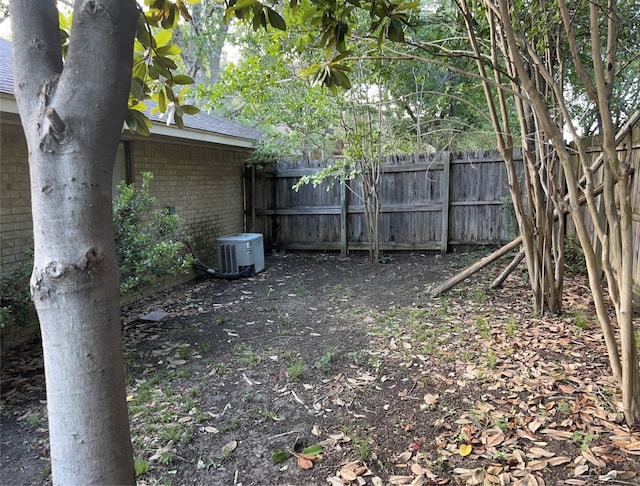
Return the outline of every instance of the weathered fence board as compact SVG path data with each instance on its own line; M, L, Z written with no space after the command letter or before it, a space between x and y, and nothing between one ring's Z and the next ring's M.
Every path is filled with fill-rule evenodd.
M508 241L514 236L508 190L502 159L493 153L474 153L454 154L445 153L434 156L423 154L389 159L383 166L379 189L381 202L380 227L382 250L438 250L446 252L450 244L484 244ZM251 179L253 183L248 211L254 226L252 231L262 232L267 246L282 249L309 249L328 250L367 249L368 243L363 204L360 199L361 183L357 178L344 185L334 179L325 181L316 187L305 185L294 191L293 187L302 175L309 175L322 169L323 164L315 162L279 163L275 169L257 172Z

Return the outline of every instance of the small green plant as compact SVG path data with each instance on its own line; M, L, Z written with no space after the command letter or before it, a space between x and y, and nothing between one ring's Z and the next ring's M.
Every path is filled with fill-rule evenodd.
M260 412L262 416L266 418L275 422L280 421L283 419L279 416L277 412L265 409Z
M294 379L298 378L302 375L303 371L303 364L301 360L296 360L296 361L291 364L291 365L287 367L287 373L290 378Z
M598 439L600 435L596 432L593 433L589 432L585 433L581 431L577 430L572 433L571 439L574 443L578 444L579 443L582 449L588 448L590 443Z
M187 369L183 368L181 368L175 372L175 378L184 379L188 377L188 373Z
M473 293L473 298L476 303L482 303L486 301L487 297L485 290L482 288L478 286L474 288Z
M156 198L151 195L149 190L153 175L149 172L145 172L139 189L133 184L120 184L117 188L117 195L113 203L113 217L118 259L121 275L121 293L125 294L141 286L149 284L155 276L176 275L186 272L194 258L186 252L185 244L186 236L182 219L179 215L173 214L167 209L155 209Z
M509 421L507 417L503 415L501 415L501 416L497 418L493 424L496 427L504 432L508 429L509 425Z
M570 413L572 409L571 405L568 401L563 399L563 400L559 401L557 405L559 412L566 415Z
M27 416L26 420L28 425L33 428L37 428L43 421L43 418L41 414L31 414Z
M212 372L213 370L217 376L223 376L225 375L229 372L231 368L229 364L222 362L214 364Z
M300 297L305 298L309 296L311 294L310 293L306 287L303 285L301 284L300 283L296 289L296 292Z
M347 352L347 357L351 360L356 364L362 364L367 361L368 354L363 350L358 350L356 351L352 351L348 353Z
M136 477L138 477L143 475L149 472L150 468L150 463L144 459L139 457L136 457L134 464L135 471Z
M191 356L192 352L191 348L187 345L183 345L178 348L177 354L178 356L181 360L188 360Z
M476 316L475 321L476 327L478 331L482 338L487 339L489 339L491 335L490 328L485 318L481 316Z
M243 345L244 344L239 344L234 348L239 357L240 363L243 366L251 368L255 367L261 361L261 357L255 352L251 346Z
M333 359L336 353L336 349L330 346L324 353L314 364L313 367L324 372L328 372L330 368Z
M588 329L590 325L588 318L581 312L574 312L573 315L573 319L575 328L581 331Z
M489 349L487 353L487 362L489 367L493 369L496 367L497 363L497 356L495 352L491 349Z
M163 453L162 451L159 461L160 463L166 466L172 464L175 458L173 454L170 452L164 451Z
M230 419L230 421L219 425L218 427L219 431L223 433L238 430L240 426L240 422L238 418L234 417L234 418Z
M448 312L449 314L448 307L449 306L448 299L445 297L440 297L439 300L437 313L439 318L444 318L448 317Z
M509 454L504 451L497 451L493 454L493 458L497 461L505 461L508 459L509 455Z
M371 444L368 438L357 435L351 435L350 437L354 452L358 458L365 462L369 459L371 452Z

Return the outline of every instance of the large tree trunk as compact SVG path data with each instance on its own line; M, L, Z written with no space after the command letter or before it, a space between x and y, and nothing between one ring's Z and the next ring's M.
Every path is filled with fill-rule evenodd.
M71 39L64 68L62 62L57 11L54 2L19 0L11 3L16 95L28 145L34 234L34 269L31 282L32 294L42 330L53 479L54 484L135 484L125 390L119 302L119 274L116 260L111 211L111 185L113 165L126 111L131 77L132 47L138 11L134 0L89 0L75 2Z

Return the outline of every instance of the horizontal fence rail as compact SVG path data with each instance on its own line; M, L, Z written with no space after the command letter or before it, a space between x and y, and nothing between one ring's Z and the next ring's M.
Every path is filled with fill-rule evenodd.
M511 204L502 157L493 152L455 153L444 152L437 155L418 154L413 156L389 158L383 165L379 189L381 202L380 221L381 246L382 250L433 250L446 252L451 244L493 244L509 241L517 235L517 227ZM356 179L343 183L333 177L315 187L311 184L301 186L298 191L291 190L302 176L313 175L326 166L327 162L303 161L299 162L281 162L271 169L254 172L248 192L248 209L252 230L263 234L266 246L278 249L305 250L363 250L368 248L363 205L360 199L361 181Z

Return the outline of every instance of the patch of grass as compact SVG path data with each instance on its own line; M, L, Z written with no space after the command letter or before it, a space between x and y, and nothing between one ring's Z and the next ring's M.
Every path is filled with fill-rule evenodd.
M487 295L484 289L478 286L476 286L473 291L473 300L477 303L484 303L487 299Z
M301 297L304 298L308 297L310 294L310 293L307 288L303 285L301 284L297 286L296 290L296 294Z
M260 412L260 415L266 418L275 422L282 420L283 419L279 416L277 412L265 409Z
M294 379L298 378L302 375L303 371L303 364L301 360L296 360L296 361L291 364L291 365L287 367L287 373L290 378Z
M357 350L359 351L352 351L348 353L347 352L347 357L351 360L356 364L361 364L365 363L368 357L368 353L366 351L362 350Z
M135 471L136 477L138 477L143 475L149 472L150 468L150 463L144 459L139 457L136 457L134 464Z
M313 367L325 373L328 373L330 369L332 361L337 351L334 347L329 347L331 348L326 349L323 354L313 365Z
M231 368L229 364L224 362L220 362L215 364L214 363L212 371L214 371L216 375L220 376L224 376L225 375L229 372Z
M204 355L209 354L212 348L212 346L210 342L201 342L198 346L200 353Z
M221 316L216 319L216 324L219 325L223 325L231 320L230 317L226 316Z
M159 462L164 465L167 466L173 463L175 459L175 456L170 452L164 451L166 452L162 452L160 457Z
M443 318L444 318L448 317L449 313L449 302L447 298L445 297L440 297L439 300L437 313L438 317Z
M557 407L560 413L567 415L571 412L572 408L571 404L566 400L562 399L564 400L560 400L557 404Z
M489 349L487 353L487 361L488 365L491 369L495 369L497 365L497 361L498 359L496 353L491 349Z
M368 460L371 454L371 444L368 438L357 435L350 435L351 441L353 446L353 450L356 456L364 462Z
M491 331L489 326L485 318L481 316L477 316L475 319L476 328L481 337L485 339L489 339L491 335Z
M176 378L185 379L188 377L188 372L186 368L182 368L178 370L177 370L175 374Z
M239 358L240 364L245 367L252 368L256 366L261 362L262 358L254 351L252 346L242 345L244 344L237 344L234 349Z
M33 428L38 428L36 427L40 426L43 421L44 420L42 415L38 413L34 413L36 414L31 414L27 416L26 421L29 426Z
M496 419L493 424L496 427L504 432L508 429L508 425L509 421L507 417L503 415L502 415Z
M240 427L240 422L238 418L236 417L231 418L228 422L218 425L218 430L222 433L234 431L239 429Z
M572 433L571 439L574 443L579 444L582 449L587 449L590 443L598 439L599 435L597 432L593 433L589 432L585 433L581 431L577 430Z
M514 337L518 328L518 323L516 319L512 317L507 324L507 335L510 337Z
M189 345L183 345L178 347L177 356L182 360L187 360L191 357L192 353L192 351Z
M573 315L573 323L576 329L580 331L583 331L589 329L590 325L590 323L587 317L581 312L574 312Z

